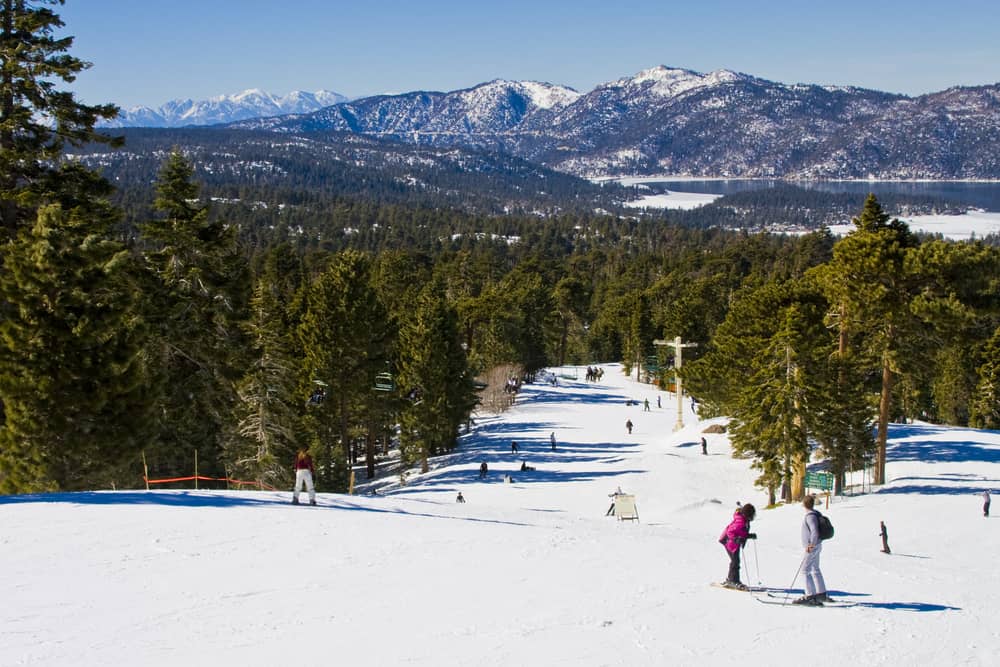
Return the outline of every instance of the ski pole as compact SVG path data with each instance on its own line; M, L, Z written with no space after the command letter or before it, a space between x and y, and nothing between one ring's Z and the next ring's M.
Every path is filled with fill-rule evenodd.
M760 586L762 585L761 576L760 578L759 562L758 553L756 545L756 540L754 540L754 546L755 566L757 574L757 585Z
M808 553L806 553L801 560L791 584L788 588L790 590L793 588L794 584L797 579L808 556ZM786 592L786 603L791 597L790 593Z
M746 563L746 558L745 541L740 546L741 553L740 554L742 563ZM747 587L747 591L750 593L752 598L753 592L753 585ZM760 583L758 580L758 584Z

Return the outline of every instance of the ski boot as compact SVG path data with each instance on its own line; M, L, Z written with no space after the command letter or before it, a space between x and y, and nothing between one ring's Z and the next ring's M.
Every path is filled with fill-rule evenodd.
M818 606L820 607L824 605L816 595L805 595L793 601L792 600L792 604L806 606Z

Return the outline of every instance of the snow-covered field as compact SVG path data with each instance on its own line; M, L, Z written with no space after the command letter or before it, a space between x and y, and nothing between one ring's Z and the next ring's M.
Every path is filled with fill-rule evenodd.
M977 210L971 210L961 215L934 215L905 217L899 218L907 224L912 231L935 234L940 234L944 237L955 240L969 240L973 238L982 238L986 235L1000 233L1000 212L992 212ZM832 233L839 235L845 235L854 229L854 225L849 223L842 225L830 226Z
M683 404L684 429L673 432L678 413L674 397L624 377L617 366L609 366L600 385L560 376L559 385L527 385L512 410L499 417L482 416L456 452L433 462L431 473L384 486L382 496L319 495L319 507L290 506L288 493L205 491L110 492L0 497L0 665L263 665L290 664L619 666L654 665L994 665L1000 652L995 558L1000 551L1000 522L982 517L979 492L1000 487L1000 433L922 425L896 425L891 432L888 484L876 492L835 499L827 511L838 531L822 552L824 574L834 597L857 604L845 609L761 604L753 595L709 587L726 574L727 557L716 540L739 501L756 503L758 540L747 545L742 579L795 595L801 589L800 505L768 509L747 461L733 460L725 434L707 434L708 457L698 443L706 426ZM637 497L639 522L605 517L610 494L618 486ZM892 555L880 553L879 521L887 524ZM491 469L485 482L477 478L482 460ZM537 470L520 473L522 459Z
M624 203L626 207L635 208L647 208L680 209L688 210L709 204L723 195L668 191L666 194L647 195L637 200Z
M968 240L993 234L1000 233L1000 212L978 210L974 209L960 215L933 215L902 217L913 232L940 234L944 237L955 240ZM682 209L687 210L710 204L723 195L685 192L669 190L666 194L646 195L636 200L624 203L626 207L636 208ZM831 232L836 235L845 235L854 229L854 225L848 221L843 224L830 226ZM646 182L656 182L656 178L617 179L622 185L634 185Z

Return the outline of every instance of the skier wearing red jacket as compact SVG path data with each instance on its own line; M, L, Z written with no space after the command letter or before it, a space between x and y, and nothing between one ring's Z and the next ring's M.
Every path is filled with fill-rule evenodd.
M296 475L293 499L291 504L299 504L298 496L303 486L307 490L311 505L316 505L314 484L313 479L314 468L312 458L304 448L300 448L296 457L295 464L295 471Z

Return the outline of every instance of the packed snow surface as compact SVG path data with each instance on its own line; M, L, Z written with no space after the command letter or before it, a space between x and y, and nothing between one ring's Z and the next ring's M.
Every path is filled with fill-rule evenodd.
M945 238L956 240L965 240L980 239L987 235L1000 233L1000 212L993 212L977 210L971 210L961 215L929 215L906 217L899 218L906 223L912 231L934 234L940 234ZM853 224L849 224L830 226L831 231L835 234L842 235L849 233L855 228Z
M753 594L712 588L726 574L727 558L717 539L740 500L760 508L751 528L760 536L744 550L743 581L793 596L801 592L799 531L804 511L798 504L768 509L748 461L732 458L726 434L706 434L708 456L698 444L706 427L726 420L698 421L688 400L682 403L680 431L675 396L626 378L618 366L606 366L602 383L586 383L577 369L557 369L557 384L526 384L512 409L499 416L480 415L455 452L432 461L430 473L384 480L380 495L319 494L319 506L291 506L289 492L185 491L119 491L0 497L0 665L266 665L287 664L622 666L653 665L993 665L1000 654L995 557L1000 551L1000 523L982 514L980 493L1000 486L1000 433L918 424L892 426L886 486L872 490L857 473L854 495L836 498L827 509L837 533L823 548L822 568L832 595L855 606L823 609L760 603ZM616 487L637 497L638 522L604 515ZM892 555L881 553L880 520L887 525ZM477 479L483 460L490 466L486 480ZM537 470L520 473L522 460Z
M723 195L668 191L664 194L646 195L639 199L625 203L625 207L638 208L681 209L687 210L697 208L711 203Z

